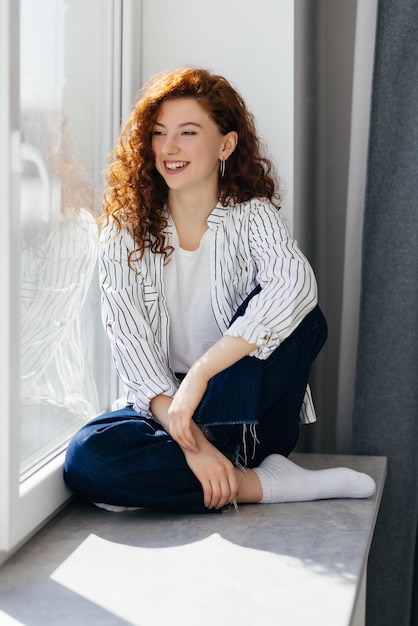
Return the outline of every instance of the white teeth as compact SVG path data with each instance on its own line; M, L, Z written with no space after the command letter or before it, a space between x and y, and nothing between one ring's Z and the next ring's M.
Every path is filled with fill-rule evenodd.
M186 162L176 162L174 163L166 163L166 167L169 169L173 170L178 169L183 167L188 163Z

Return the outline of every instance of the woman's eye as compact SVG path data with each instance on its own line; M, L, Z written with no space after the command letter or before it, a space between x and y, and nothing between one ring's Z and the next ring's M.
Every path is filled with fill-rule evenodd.
M159 137L164 135L163 131L159 130L153 130L152 135L154 137Z
M197 135L196 134L196 132L191 130L186 130L182 132L182 135L189 136Z

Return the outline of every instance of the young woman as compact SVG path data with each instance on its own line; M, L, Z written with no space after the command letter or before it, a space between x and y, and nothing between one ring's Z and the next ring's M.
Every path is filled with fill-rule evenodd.
M309 368L326 339L326 322L317 304L316 282L311 267L291 237L279 212L279 194L270 161L262 154L253 119L240 95L224 78L201 69L183 68L157 75L147 83L122 132L109 172L100 245L100 273L104 326L110 339L116 371L128 390L122 407L93 420L79 431L68 448L65 469L66 484L91 501L114 511L132 507L151 507L190 512L217 511L232 503L281 502L340 497L369 497L376 488L371 477L346 468L306 471L287 459L298 439L299 423L316 421L308 385Z

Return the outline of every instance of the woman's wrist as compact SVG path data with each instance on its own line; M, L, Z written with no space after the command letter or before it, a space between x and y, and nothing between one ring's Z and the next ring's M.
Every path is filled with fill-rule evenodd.
M165 430L167 430L169 422L168 419L168 411L173 399L171 397L167 396L161 394L153 398L150 403L150 409L153 415L158 422L162 425Z

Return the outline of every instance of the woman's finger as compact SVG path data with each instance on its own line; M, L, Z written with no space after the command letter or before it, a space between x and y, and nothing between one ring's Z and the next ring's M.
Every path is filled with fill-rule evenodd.
M205 482L201 482L202 487L204 496L204 504L207 508L211 508L212 496L212 486L210 481L203 481Z
M179 429L178 426L173 426L173 427L170 433L174 440L183 448L192 452L196 452L198 449L197 443L189 427L185 429Z

